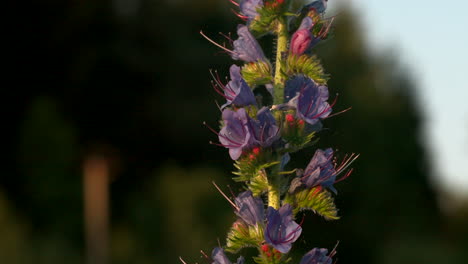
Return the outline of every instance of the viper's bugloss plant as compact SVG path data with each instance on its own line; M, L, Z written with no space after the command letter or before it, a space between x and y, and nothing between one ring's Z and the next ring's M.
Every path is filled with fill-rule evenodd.
M226 36L230 41L230 47L221 45L201 32L205 38L228 53L235 60L243 64L230 66L230 81L223 83L217 71L211 71L213 88L227 101L221 106L222 113L219 131L208 126L218 137L219 143L212 143L227 149L236 169L233 173L235 181L245 183L245 191L232 198L227 197L215 183L215 186L230 203L237 218L227 236L225 245L215 248L210 256L204 254L211 264L232 264L225 252L240 254L243 248L253 247L258 249L258 256L252 258L254 262L262 264L288 263L311 264L331 264L337 248L328 253L326 248L313 248L299 260L294 260L288 255L302 232L302 222L294 220L299 211L310 210L328 220L339 219L333 196L338 194L335 184L349 176L353 170L347 168L359 155L347 155L339 163L332 148L316 149L309 163L299 168L289 168L290 153L297 152L316 143L324 120L344 111L332 114L336 99L330 104L327 83L329 77L325 72L312 48L327 37L334 18L324 16L327 0L230 0L238 9L235 13L246 23L237 26L237 39L233 40ZM276 57L271 61L266 57L257 39L268 34L276 35ZM272 100L262 100L256 91L264 88L270 93ZM236 263L252 263L239 255Z

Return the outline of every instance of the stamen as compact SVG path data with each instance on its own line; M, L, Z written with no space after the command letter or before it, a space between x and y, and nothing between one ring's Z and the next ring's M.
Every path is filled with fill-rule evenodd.
M215 100L215 103L219 111L222 113L222 109L218 102Z
M230 43L232 46L233 41L230 35L230 34L229 32L229 36L224 34L225 33L219 32L219 34L227 39Z
M336 103L337 102L338 94L337 95L332 103L332 104L325 108L319 113L315 115L312 117L309 118L311 119L316 119L318 118L323 114L333 107Z
M299 226L301 226L301 228L305 219L305 215L303 215L300 223L299 222Z
M210 259L206 253L202 250L200 250L201 253L206 259Z
M241 146L239 145L224 145L219 143L215 143L211 141L209 141L209 144L222 147L229 148L237 148Z
M210 69L209 71L211 76L212 76L214 82L215 80L216 84L222 88L224 87L224 86L221 81L220 82L219 76L216 69L214 72L216 73L216 76L214 75L212 70Z
M208 125L207 124L204 120L203 125L204 125L211 131L217 135L219 136L219 133Z
M350 169L343 177L335 181L334 183L336 183L340 182L344 180L350 176L354 169Z
M235 53L236 52L232 51L217 43L208 37L201 31L200 32L200 33L203 37L216 46L222 49L227 52L231 53Z
M332 17L330 21L325 29L325 30L323 33L322 30L319 32L319 36L322 38L326 37L326 35L327 35L332 24L335 18L336 17Z
M228 189L229 189L232 196L235 197L235 195L233 191L230 186L231 185L227 185Z
M221 81L219 75L216 70L214 71L215 73L214 75L211 69L210 72L209 70L211 77L212 75L213 81L217 84L212 84L216 92L228 100L231 101L236 97L236 94L229 84L228 85L224 85ZM217 87L221 88L223 90L222 91L219 89Z
M233 202L228 198L226 194L224 194L224 193L217 185L213 180L212 183L225 199L238 211L241 209Z
M233 0L229 0L231 3L237 6L239 6L239 4Z
M188 264L182 259L179 255L179 260L184 264Z
M341 165L338 169L337 168L338 174L342 172L344 170L348 168L360 155L360 154L355 155L353 152L348 159L344 162L342 163L342 167Z
M248 17L240 14L241 13L236 12L235 10L231 9L232 12L237 16L243 20L246 21L248 20Z
M328 116L325 118L329 118L346 112L352 109L352 107L350 107L346 109L341 111Z
M337 246L339 245L340 241L337 241L337 243L330 253L329 256L331 258L335 255L337 251L336 250Z

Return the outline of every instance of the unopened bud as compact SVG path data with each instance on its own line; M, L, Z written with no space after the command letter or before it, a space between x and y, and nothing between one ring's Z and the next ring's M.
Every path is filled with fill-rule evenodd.
M294 33L291 40L290 51L293 54L297 55L301 55L309 48L310 44L312 41L312 36L309 30L307 29L300 29Z

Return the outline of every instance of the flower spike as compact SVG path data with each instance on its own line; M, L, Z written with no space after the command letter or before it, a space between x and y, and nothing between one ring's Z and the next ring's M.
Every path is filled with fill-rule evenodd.
M287 255L302 233L302 221L298 223L294 220L298 212L309 209L328 220L339 220L333 194L337 193L334 184L344 180L354 171L348 167L360 156L353 153L337 162L333 149L317 149L305 169L289 168L294 162L288 163L294 155L289 155L317 143L324 119L347 112L350 108L331 114L339 95L329 101L328 75L322 66L319 57L311 54L312 48L328 36L335 17L324 18L328 0L228 0L235 6L232 12L246 23L237 26L237 38L231 38L231 34L221 34L227 41L217 43L200 31L202 36L238 62L229 66L229 77L221 78L216 70L210 70L214 90L226 100L221 106L216 102L221 113L220 128L214 129L204 124L218 136L219 143L209 142L227 149L235 167L233 180L244 183L244 190L236 195L232 190L230 198L213 182L215 187L233 208L236 218L227 236L225 246L218 239L218 247L214 248L209 258L202 250L202 253L211 264L245 264L242 255L233 263L225 252L236 253L247 246L258 249L258 255L252 260L256 263L267 264L290 263L291 258ZM330 252L324 248L315 247L304 255L300 261L292 264L331 264L336 253L336 247ZM275 58L270 59L266 57L257 39L268 34L275 35L274 52ZM299 28L291 28L294 17L301 19ZM182 264L187 263L179 257Z

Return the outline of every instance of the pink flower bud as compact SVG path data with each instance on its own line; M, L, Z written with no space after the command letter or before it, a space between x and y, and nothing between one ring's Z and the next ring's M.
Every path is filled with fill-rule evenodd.
M291 40L290 51L292 54L299 55L303 54L308 48L310 44L312 41L312 36L309 30L305 29L301 29L296 31L293 35Z

